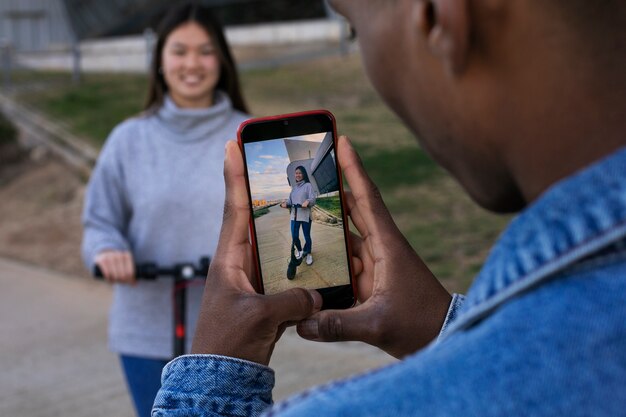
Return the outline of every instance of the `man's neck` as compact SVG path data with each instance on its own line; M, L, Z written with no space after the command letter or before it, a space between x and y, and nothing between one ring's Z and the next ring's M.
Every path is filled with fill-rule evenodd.
M515 139L507 151L508 161L524 197L527 202L532 202L554 183L599 160L626 145L626 118L624 98L609 99L588 94L579 94L578 97L565 97L561 94L560 102L540 104L524 115L528 119L520 121L517 125L521 127L520 131L515 133Z

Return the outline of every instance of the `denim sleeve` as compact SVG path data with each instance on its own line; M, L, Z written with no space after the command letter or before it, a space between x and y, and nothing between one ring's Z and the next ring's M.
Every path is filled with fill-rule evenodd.
M272 390L274 386L274 370L256 363L234 358L216 355L183 355L168 363L162 372L162 385L156 397L152 412L152 417L168 416L173 417L192 416L257 416L272 405Z
M451 323L455 320L458 315L461 308L465 300L465 296L460 294L454 293L445 319L437 339L438 340L444 335L446 331L449 327Z

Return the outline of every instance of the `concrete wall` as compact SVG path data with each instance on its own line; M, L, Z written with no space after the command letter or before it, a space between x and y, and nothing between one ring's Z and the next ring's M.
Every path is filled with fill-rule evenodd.
M265 24L235 27L227 28L226 33L227 37L231 45L235 46L240 45L268 45L329 41L338 41L340 36L341 29L341 25L338 20L323 19L319 20L295 22L286 22L271 24Z

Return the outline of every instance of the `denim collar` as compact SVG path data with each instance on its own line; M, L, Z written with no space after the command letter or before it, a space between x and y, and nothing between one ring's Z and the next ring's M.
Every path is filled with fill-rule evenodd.
M447 335L468 327L487 316L499 306L510 299L548 279L584 258L626 237L626 148L622 148L609 156L551 186L542 196L511 222L492 250L484 266L471 287L458 318L450 326Z

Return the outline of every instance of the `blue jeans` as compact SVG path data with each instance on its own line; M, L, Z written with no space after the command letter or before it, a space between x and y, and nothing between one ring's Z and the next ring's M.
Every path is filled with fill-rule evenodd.
M127 383L135 408L138 417L150 417L152 407L157 393L161 386L161 372L163 368L168 362L168 360L151 359L139 357L120 355L121 362L125 375Z
M311 253L312 246L311 233L311 221L307 222L291 220L291 224L292 240L295 246L298 251L303 251L305 255ZM301 248L301 244L299 236L299 230L301 226L302 228L305 239L305 244L304 249Z

